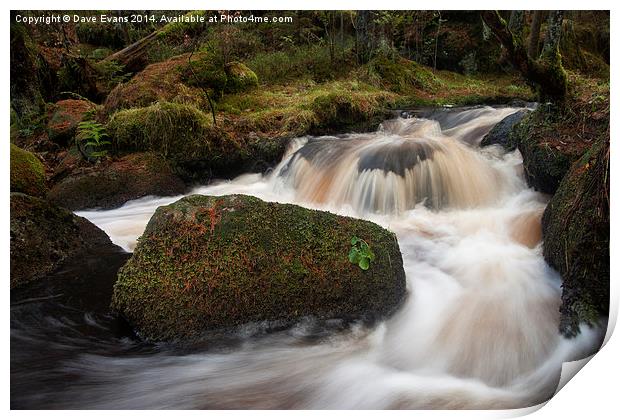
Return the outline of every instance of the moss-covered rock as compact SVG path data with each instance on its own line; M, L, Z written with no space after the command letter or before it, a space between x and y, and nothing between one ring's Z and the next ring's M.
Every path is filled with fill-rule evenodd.
M121 269L114 291L113 309L124 316L145 338L153 340L169 340L195 337L208 330L231 327L252 321L273 320L292 322L304 316L312 316L322 319L335 317L372 319L390 314L405 296L405 279L400 251L395 235L373 223L291 205L265 202L257 198L239 195L217 197L193 195L157 209L140 239L131 260ZM365 239L376 257L366 272L347 261L353 235Z
M78 124L83 120L88 112L94 112L96 105L91 102L84 100L67 99L56 102L50 109L48 113L47 132L50 140L63 145L69 144L75 136Z
M570 337L579 334L579 323L595 324L603 317L608 316L609 306L610 269L609 237L609 141L603 139L596 144L577 161L563 180L544 213L542 221L544 244L544 255L549 264L561 273L563 281L560 331Z
M561 111L555 107L551 106L541 105L538 109L525 117L513 127L510 136L512 144L516 144L523 157L523 164L525 177L528 184L537 190L552 195L557 189L561 181L568 171L572 163L583 153L584 143L580 141L574 141L569 144L562 141L561 134L557 127L565 124L559 120L561 116Z
M347 130L364 131L375 130L379 123L389 117L389 113L386 107L388 98L374 95L366 95L362 93L352 92L333 92L317 96L312 102L310 107L314 114L314 120L312 125L311 132L323 134L327 133L340 132Z
M183 54L162 62L155 63L148 66L127 82L120 84L110 92L104 103L103 110L104 115L110 115L118 110L139 107L145 107L161 101L192 105L201 109L208 109L208 102L203 90L198 87L188 84L186 78L187 74L191 74L188 69L189 54ZM192 61L197 59L192 57Z
M258 78L254 72L251 69L241 62L233 61L234 62L227 63L225 67L226 77L227 75L226 91L231 92L241 92L253 87L258 86Z
M45 173L45 169L41 161L33 154L18 147L11 143L10 148L10 191L15 192L20 192L34 196L42 196L46 193Z
M505 150L510 151L517 149L517 144L513 136L511 136L511 132L514 126L518 123L526 116L529 111L527 110L520 110L508 116L495 125L487 135L481 141L480 146L484 147L496 144L503 146Z
M369 76L372 82L373 77L378 78L378 84L382 87L400 93L406 93L410 92L414 89L423 89L429 91L436 90L441 84L429 68L420 65L414 61L399 57L393 59L380 55L372 60L368 65Z
M84 218L76 216L69 211L53 205L44 200L20 193L11 193L10 202L10 238L11 289L24 286L45 276L60 268L62 264L72 258L77 258L84 253L94 250L117 248L110 240L106 234Z
M89 208L99 208L108 209L120 206L130 200L150 195L161 196L181 195L185 190L185 185L182 180L175 175L165 160L154 153L135 153L71 174L52 187L46 197L53 203L71 210L79 210Z
M206 168L222 168L239 158L239 154L243 152L240 145L229 138L226 132L215 127L208 116L193 106L173 103L161 102L147 107L124 110L114 114L107 125L107 129L117 149L123 151L151 151L159 153L174 166L175 170L181 170L187 166L197 166L201 165Z

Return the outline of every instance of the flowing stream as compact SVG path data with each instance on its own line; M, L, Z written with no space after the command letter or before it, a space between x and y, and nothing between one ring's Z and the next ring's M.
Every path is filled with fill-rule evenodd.
M409 296L395 316L371 328L360 325L340 326L337 319L327 326L305 319L292 328L272 331L268 325L251 324L205 349L180 350L164 345L147 346L128 336L112 332L111 320L102 315L31 315L37 322L12 321L12 403L22 408L310 408L521 408L539 403L553 396L563 363L594 353L604 331L583 326L580 336L569 341L559 335L560 277L542 258L540 221L548 198L528 188L523 179L520 152L505 153L500 146L478 147L483 136L498 122L519 108L480 108L427 112L424 118L399 118L387 121L374 133L293 139L281 163L269 175L251 174L193 189L192 195L250 194L268 201L286 202L371 220L395 232L402 252ZM79 212L108 233L114 242L131 252L156 207L176 201L179 197L146 197L109 211Z

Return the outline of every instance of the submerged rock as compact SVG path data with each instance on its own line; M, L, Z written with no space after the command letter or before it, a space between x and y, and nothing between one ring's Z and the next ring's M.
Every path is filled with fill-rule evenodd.
M395 235L373 223L288 204L268 203L252 196L235 195L219 197L194 195L159 208L149 222L130 260L121 270L114 290L113 309L122 315L146 338L152 340L170 340L194 337L212 329L232 327L246 322L269 320L290 323L302 317L364 319L370 320L387 315L394 311L405 295L405 278L400 251ZM365 239L376 257L366 272L348 261L352 236Z
M41 161L32 153L22 149L11 143L10 148L10 191L15 192L20 192L34 196L42 196L46 193L45 176L45 169Z
M56 206L42 199L19 193L11 193L10 202L10 238L11 289L22 286L41 278L53 272L70 259L95 250L121 250L117 246L113 245L108 236L101 230L84 218L76 216L67 210Z
M609 227L609 142L603 140L596 144L576 163L572 167L545 210L542 221L544 244L544 255L549 264L561 273L563 281L560 331L570 337L579 333L579 323L596 324L601 317L608 317L609 305L610 270Z
M173 173L170 167L161 157L153 153L134 153L120 158L102 166L91 167L84 171L71 174L52 187L47 196L49 200L56 204L71 210L79 210L89 208L99 208L108 209L120 206L128 201L149 195L162 196L181 195L185 190L185 183Z
M514 126L522 120L530 111L528 110L521 110L508 116L495 125L491 131L483 138L480 144L481 148L495 144L498 144L504 147L507 151L512 151L516 149L517 145L513 138L510 134Z

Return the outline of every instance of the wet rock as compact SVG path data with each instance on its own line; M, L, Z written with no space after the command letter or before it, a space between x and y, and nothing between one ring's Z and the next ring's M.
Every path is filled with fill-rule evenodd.
M571 168L545 210L542 221L544 244L544 257L550 265L561 273L563 280L563 286L560 330L569 337L579 333L579 323L595 324L603 317L608 316L609 306L610 269L609 228L609 141L603 140L594 145Z
M570 168L572 163L581 156L589 144L579 137L574 135L574 130L569 126L561 121L564 112L558 108L541 104L539 108L525 116L520 122L514 125L509 136L511 144L516 144L523 157L524 174L528 185L539 191L549 194L553 194Z
M20 192L34 196L44 196L46 191L45 178L45 169L41 161L33 154L16 146L11 143L10 148L10 191L15 192Z
M114 160L102 163L93 167L81 168L67 176L51 188L47 196L49 200L55 204L71 210L79 210L89 208L97 208L108 209L118 207L130 200L150 195L161 196L181 195L185 190L185 185L181 179L174 174L164 159L153 153L134 153Z
M483 138L480 144L481 148L495 144L498 144L504 147L508 151L512 151L516 149L517 145L514 140L514 139L510 134L514 126L522 120L530 111L526 110L521 110L508 116L495 125L491 131Z
M113 309L126 318L143 337L152 340L170 340L192 338L212 329L227 328L252 321L282 321L290 323L308 315L321 319L338 318L371 320L391 314L405 296L405 278L400 251L395 235L373 223L287 204L269 203L250 196L236 195L218 197L194 195L157 209L140 240L132 257L121 270L114 290ZM366 271L348 261L353 235L363 238L377 257Z
M56 206L42 199L19 193L11 193L10 202L10 256L11 270L10 279L11 289L24 286L37 281L54 272L64 263L71 259L92 251L102 252L102 250L121 250L113 244L105 233L84 218L76 216L67 210Z

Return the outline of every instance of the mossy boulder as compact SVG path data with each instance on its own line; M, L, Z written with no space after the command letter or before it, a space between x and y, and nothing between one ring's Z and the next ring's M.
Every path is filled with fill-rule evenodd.
M32 153L22 149L11 143L10 146L10 191L15 192L20 192L34 196L44 196L46 191L45 174L45 169L41 161Z
M115 148L121 151L151 151L159 153L171 164L176 173L187 179L192 179L209 176L213 173L227 173L252 157L246 143L239 142L231 137L227 131L213 125L209 115L190 105L161 102L147 107L120 111L114 114L107 125L107 130L113 141Z
M202 89L196 86L191 86L184 77L189 73L188 66L189 54L183 54L162 62L155 63L148 66L125 83L121 83L110 92L103 105L103 114L108 116L118 110L148 106L160 101L191 105L201 109L208 109L208 101Z
M78 124L83 120L88 112L94 112L96 105L91 102L84 100L67 99L56 102L51 108L48 113L47 132L50 140L63 145L68 145L75 136Z
M574 130L564 136L562 132L567 130L567 124L561 120L563 111L554 106L542 105L533 112L526 116L518 123L514 125L509 136L512 144L516 144L522 155L524 172L527 183L537 190L549 194L553 194L570 168L572 163L580 157L587 144L574 135Z
M86 170L71 174L52 187L47 196L51 202L71 210L79 210L89 208L99 208L108 209L120 206L127 201L150 195L161 196L181 195L185 190L185 185L181 179L174 174L166 161L154 153L149 152L130 154L113 160L104 162L94 167L90 167Z
M253 87L258 86L258 77L251 69L241 62L233 61L225 65L225 71L227 78L227 82L225 87L227 92L241 92Z
M118 249L110 240L106 234L86 219L77 216L65 209L53 205L45 200L20 193L11 193L10 200L10 279L11 289L24 286L42 278L60 268L62 264L73 258L77 258L85 253L97 250L108 249Z
M440 86L440 82L434 75L430 69L410 60L401 57L397 57L393 59L383 55L379 55L372 60L368 65L368 69L370 81L374 78L378 78L378 84L382 87L400 93L410 93L415 89L423 89L429 91L434 91Z
M127 319L144 338L151 340L169 340L194 338L210 330L231 327L254 321L282 321L290 323L306 316L319 318L373 319L390 315L405 297L405 279L399 247L394 234L370 222L287 204L269 203L250 196L236 195L218 197L194 195L157 209L139 240L132 257L119 273L113 296L113 309ZM365 239L376 257L366 272L347 260L353 235Z
M517 145L515 139L511 134L513 127L517 124L528 114L529 110L520 110L506 117L494 126L488 134L484 136L480 144L481 148L495 144L501 145L505 150L512 151L516 149Z
M609 309L610 268L609 229L609 141L601 140L585 153L579 161L574 164L548 205L543 215L542 223L544 243L544 255L549 264L561 273L563 281L560 331L569 337L579 333L579 323L595 324L603 317L607 317Z
M390 115L387 109L388 98L380 95L375 95L358 92L348 92L342 91L318 95L311 104L310 108L314 114L314 119L310 131L314 133L326 134L340 132L344 130L367 131L376 129L378 125Z

